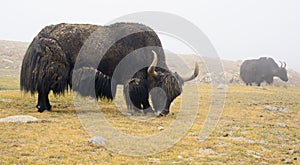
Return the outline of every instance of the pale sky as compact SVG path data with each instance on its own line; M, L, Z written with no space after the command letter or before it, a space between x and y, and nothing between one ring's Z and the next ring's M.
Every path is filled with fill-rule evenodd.
M87 23L103 25L121 16L132 13L146 11L160 11L178 15L188 20L198 26L208 37L214 46L218 53L220 58L234 60L242 60L264 56L272 57L277 61L286 61L289 68L300 70L300 1L296 0L209 0L202 1L200 0L187 1L181 0L152 0L148 1L136 0L92 0L78 1L74 0L70 1L56 0L7 0L1 2L0 9L0 18L1 22L0 31L0 40L11 40L31 42L33 38L44 26L63 22L70 23ZM191 53L183 46L177 45L177 42L170 41L165 37L160 35L164 47L177 53Z

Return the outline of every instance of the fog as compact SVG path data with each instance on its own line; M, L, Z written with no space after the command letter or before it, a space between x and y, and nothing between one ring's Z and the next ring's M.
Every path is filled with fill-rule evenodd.
M72 23L89 23L102 25L114 19L127 14L144 11L162 11L178 15L188 20L198 26L208 37L216 49L220 58L232 60L242 60L264 56L272 57L277 61L286 61L288 65L287 68L291 68L300 71L299 59L300 51L298 45L300 42L300 1L294 0L285 1L281 0L266 0L262 1L254 0L228 0L224 1L220 0L200 1L162 1L158 0L144 1L133 0L129 1L103 0L69 1L53 0L49 1L29 0L24 1L11 0L2 2L0 9L0 18L1 22L0 31L0 40L11 40L31 42L33 38L44 26L63 22ZM183 44L160 34L164 47L176 53L189 54L193 52Z

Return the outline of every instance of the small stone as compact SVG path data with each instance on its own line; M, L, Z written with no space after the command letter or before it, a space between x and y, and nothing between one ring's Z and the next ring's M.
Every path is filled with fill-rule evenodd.
M217 89L228 89L229 88L228 85L224 84L219 84L221 85L218 85Z
M288 126L286 124L282 123L277 123L276 126L279 127L286 128Z
M100 146L104 146L106 142L106 139L100 136L95 136L93 137L87 142L92 143Z
M93 148L93 152L100 152L102 150L100 149L95 148L94 150Z
M223 136L224 137L228 137L230 135L228 133L224 133Z
M280 113L281 112L288 113L292 113L293 111L289 109L285 108L279 108Z
M11 99L7 98L0 99L4 102L11 102Z
M196 134L195 132L189 132L188 135L193 136L197 135Z
M296 151L291 149L287 151L288 152L286 153L291 155L296 153Z
M284 162L284 163L289 164L293 164L293 159L286 159Z
M184 157L180 155L176 156L180 159L182 159Z
M126 113L126 116L132 116L132 114L130 113Z
M164 127L163 126L159 126L158 129L160 131L164 130Z
M265 109L272 112L278 111L278 108L273 106L265 106Z
M266 162L261 162L261 165L270 165Z

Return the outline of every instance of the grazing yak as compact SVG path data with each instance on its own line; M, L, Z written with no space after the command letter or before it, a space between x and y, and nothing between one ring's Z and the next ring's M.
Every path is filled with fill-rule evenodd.
M252 85L252 83L256 83L259 87L263 81L265 81L269 84L272 84L274 76L278 77L282 80L284 81L288 81L287 71L286 69L286 65L285 61L283 64L281 61L281 65L280 68L272 58L264 57L258 58L260 59L247 60L243 62L240 68L240 76L242 80L247 84L245 85Z
M38 101L36 106L39 112L52 109L48 97L50 91L52 90L54 94L63 94L67 89L71 88L77 91L83 96L87 95L94 96L101 99L104 98L111 100L115 97L116 87L118 83L124 85L124 94L128 107L138 110L150 110L153 112L149 102L149 93L152 89L157 88L162 89L151 97L154 110L161 113L159 115L167 115L172 101L181 94L184 82L194 79L199 73L199 67L196 63L193 75L184 77L170 71L166 64L165 55L160 40L155 32L150 28L144 25L135 23L117 23L106 26L93 25L87 24L67 24L64 23L60 24L47 26L40 31L30 44L24 57L21 70L20 81L21 90L33 94L38 92ZM103 41L110 41L115 39L119 36L125 36L112 44L103 55L97 54L97 50L102 50L103 42L93 41L97 47L94 51L92 50L87 53L87 61L96 61L92 57L101 56L101 61L97 62L97 66L93 68L87 63L83 63L79 69L74 69L78 55L85 43L94 32ZM125 67L124 71L130 70L140 63L146 63L147 66L140 68L129 76L121 73L114 77L114 72L123 59L135 53L131 58ZM92 73L95 86L92 94L84 89L90 85L86 84L80 86L77 82L89 82L84 80L87 78L86 73ZM148 48L149 46L152 50L137 51L143 48ZM164 93L164 98L159 98L162 90Z

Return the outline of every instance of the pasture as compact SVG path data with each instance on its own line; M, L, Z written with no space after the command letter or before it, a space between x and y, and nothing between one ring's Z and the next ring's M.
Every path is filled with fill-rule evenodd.
M110 151L87 141L91 138L87 133L78 118L73 102L73 92L66 92L65 96L49 96L53 106L51 112L38 113L35 107L37 96L33 96L20 92L18 84L18 77L0 76L0 118L16 115L30 115L38 118L39 122L25 123L0 123L0 164L276 164L289 163L300 164L300 88L267 86L261 88L238 85L229 85L228 90L223 90L226 94L226 100L221 118L211 134L206 140L199 142L199 135L209 111L212 85L200 83L197 87L200 93L200 97L192 97L191 102L199 102L200 107L195 121L184 137L172 147L162 152L146 156L127 156ZM98 103L101 107L101 112L113 127L127 134L136 135L151 135L164 131L160 127L167 128L177 116L182 98L178 97L171 108L170 115L146 121L133 120L121 114L113 102L102 101ZM293 112L267 111L264 106L273 106L287 108ZM186 84L184 90L192 86Z

